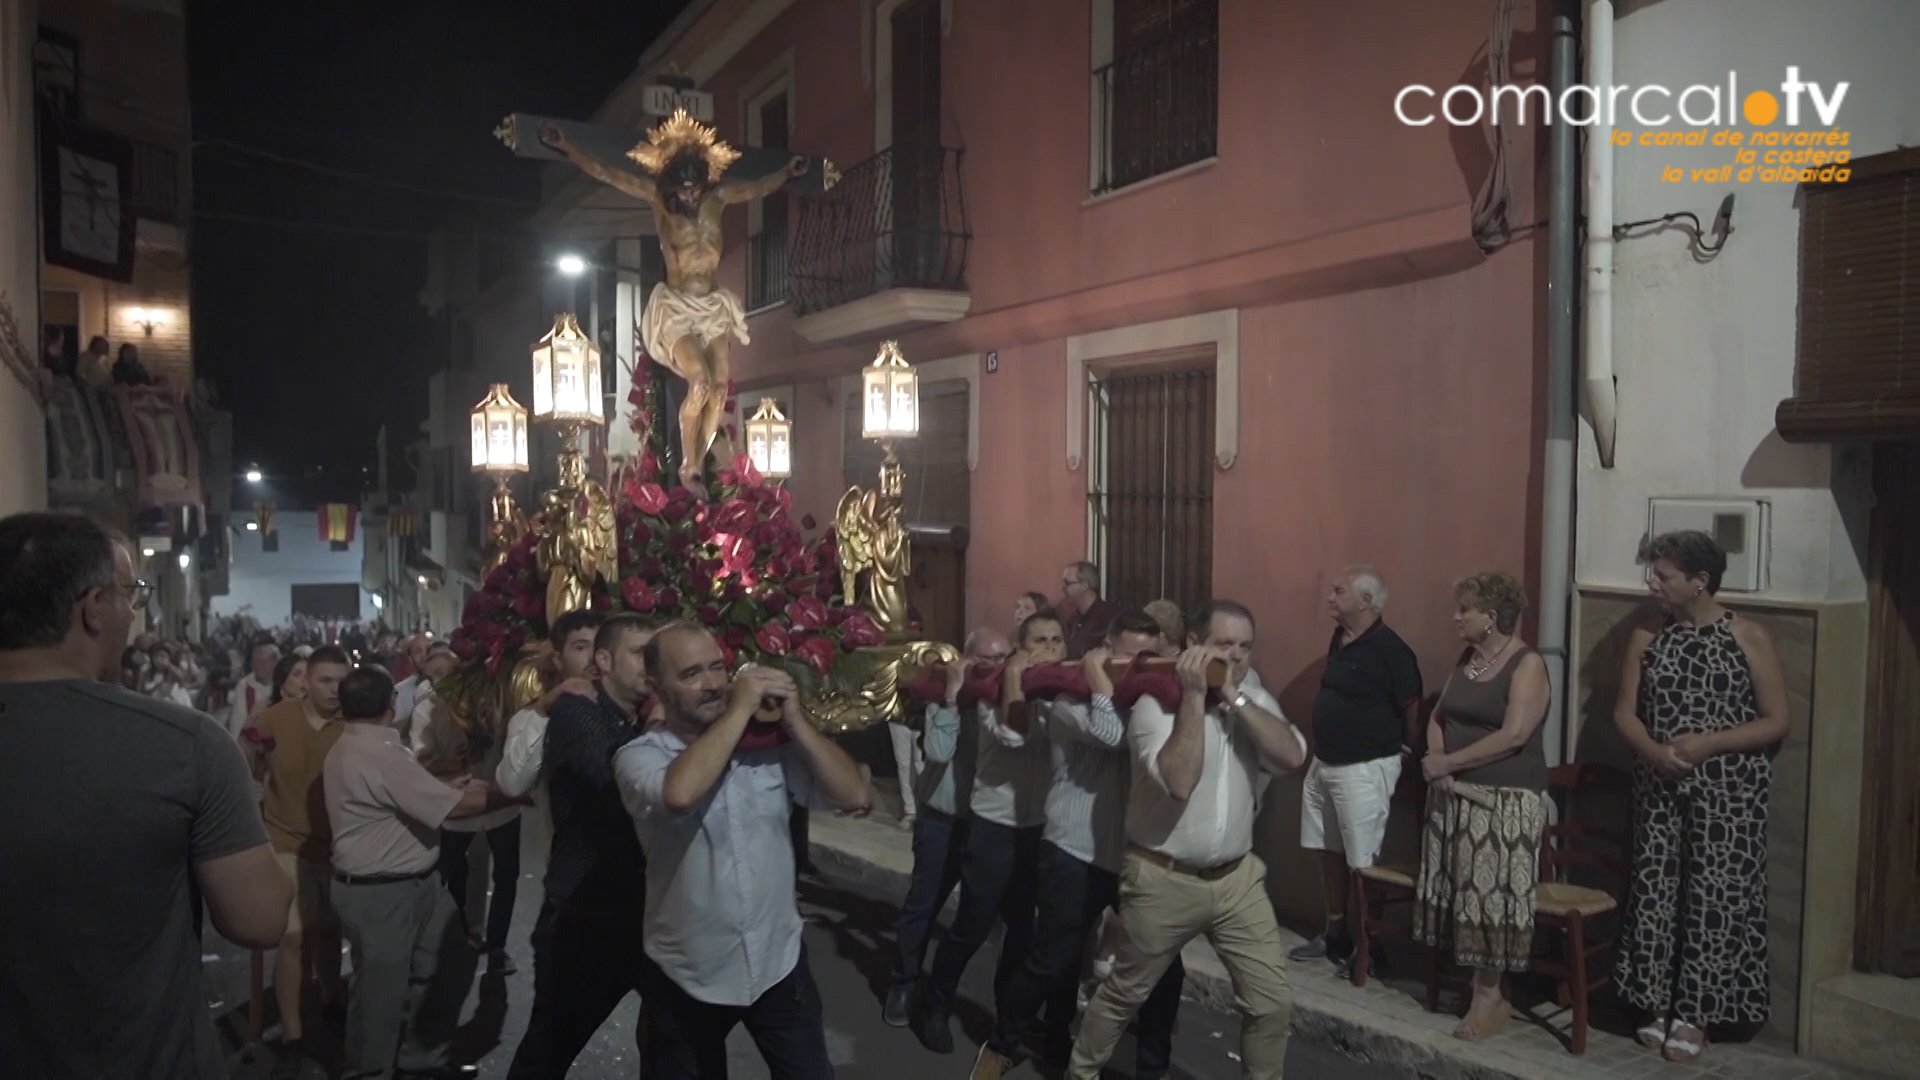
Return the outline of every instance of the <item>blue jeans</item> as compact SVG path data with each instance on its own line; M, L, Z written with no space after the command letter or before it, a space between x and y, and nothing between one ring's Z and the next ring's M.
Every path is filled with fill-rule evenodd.
M726 1040L734 1026L744 1023L768 1067L772 1080L833 1080L834 1072L826 1046L822 1001L803 945L794 970L747 1006L721 1006L702 1002L688 995L649 958L646 962L646 984L640 1074L650 1080L726 1080L728 1073Z
M1072 1051L1071 1023L1076 1013L1079 976L1088 934L1097 926L1105 909L1118 903L1118 875L1083 861L1052 844L1042 842L1037 863L1037 915L1032 948L996 1002L997 1021L988 1045L1012 1057L1035 1051L1044 1065L1064 1069ZM1138 1013L1136 1071L1142 1077L1164 1077L1170 1069L1172 1035L1184 979L1184 968L1177 956Z
M996 921L1004 922L1006 928L995 976L996 1001L1003 995L1013 974L1025 962L1033 937L1037 858L1043 827L1014 828L975 817L970 823L961 870L961 899L957 917L937 949L923 1004L929 1013L948 1012L965 968L989 936Z
M968 832L969 818L951 816L923 806L914 824L913 839L914 862L910 886L900 912L896 928L897 954L891 983L895 989L911 987L919 980L934 922L959 883Z

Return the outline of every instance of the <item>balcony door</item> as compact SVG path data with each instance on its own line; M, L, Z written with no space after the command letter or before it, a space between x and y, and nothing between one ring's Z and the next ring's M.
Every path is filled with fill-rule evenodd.
M1870 616L1866 747L1856 928L1856 967L1908 978L1920 976L1920 441L1876 443L1872 471L1876 491L1869 532L1869 578Z
M941 50L942 38L940 0L909 0L891 12L892 118L890 161L891 198L887 202L892 228L883 288L906 286L941 280Z

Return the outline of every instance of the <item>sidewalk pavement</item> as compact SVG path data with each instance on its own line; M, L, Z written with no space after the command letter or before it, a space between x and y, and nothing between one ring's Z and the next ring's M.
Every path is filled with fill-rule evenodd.
M1442 995L1442 1012L1426 1013L1418 980L1372 979L1361 989L1335 976L1331 963L1288 964L1287 974L1294 993L1294 1034L1357 1060L1404 1068L1407 1076L1429 1080L1687 1080L1736 1077L1742 1080L1849 1080L1863 1075L1757 1043L1713 1045L1696 1063L1671 1063L1637 1044L1625 1030L1590 1029L1587 1053L1575 1058L1564 1047L1571 1014L1549 1000L1531 1007L1500 1036L1474 1044L1451 1037L1464 1003L1464 985ZM897 818L884 815L890 801L882 794L879 811L866 819L816 813L811 818L811 858L821 872L874 885L904 897L912 866L910 837ZM1187 996L1231 1011L1233 995L1225 969L1203 938L1186 948ZM1417 951L1408 951L1394 970L1425 972ZM1303 940L1284 927L1278 947L1283 952Z

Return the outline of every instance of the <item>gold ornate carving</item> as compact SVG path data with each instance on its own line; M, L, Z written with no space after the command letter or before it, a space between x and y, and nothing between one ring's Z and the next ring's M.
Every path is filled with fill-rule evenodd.
M491 511L489 525L489 540L493 547L493 555L488 564L489 571L502 564L510 551L525 535L529 527L526 517L516 506L504 475L495 474L495 487L491 497Z
M901 516L902 470L890 447L881 468L879 488L867 493L856 487L849 489L840 502L835 516L842 576L855 584L866 574L864 590L855 589L888 641L903 642L908 632L907 578L910 572L910 544Z
M718 138L714 129L694 119L683 109L676 109L672 116L649 130L647 140L628 152L628 157L655 176L663 172L669 162L684 152L695 152L706 161L710 181L719 182L728 167L741 157L740 152Z
M863 686L850 690L825 690L802 696L802 707L808 721L825 734L833 735L857 731L879 722L911 722L908 697L905 691L915 673L932 665L958 662L961 653L950 644L927 642L913 642L860 651L881 661Z
M823 158L822 163L822 191L830 190L842 179L842 174L831 161Z
M617 546L612 503L603 486L587 475L578 446L578 427L570 426L561 432L565 448L560 459L560 486L544 495L545 526L537 550L539 566L547 581L546 618L549 625L568 612L588 607L595 582L613 580L617 575Z

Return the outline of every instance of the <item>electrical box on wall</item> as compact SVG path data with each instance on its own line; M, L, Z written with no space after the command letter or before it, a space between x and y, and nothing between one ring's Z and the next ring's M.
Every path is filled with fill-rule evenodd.
M1768 588L1768 567L1770 552L1770 503L1763 499L1733 499L1657 497L1649 499L1649 536L1683 530L1697 530L1711 535L1726 553L1728 565L1722 584L1723 591L1758 592Z

